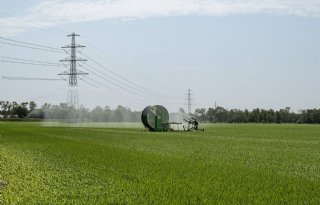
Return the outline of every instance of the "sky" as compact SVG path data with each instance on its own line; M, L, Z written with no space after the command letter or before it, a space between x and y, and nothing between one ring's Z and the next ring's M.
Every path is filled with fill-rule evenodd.
M79 79L78 88L79 102L86 107L105 106L115 107L120 104L135 110L140 110L149 105L160 104L175 112L181 107L187 110L185 98L188 89L192 90L193 105L191 109L213 107L215 103L226 108L251 109L255 108L276 109L290 107L294 110L313 108L319 108L320 96L317 91L320 86L320 2L316 0L156 0L29 0L22 1L14 0L7 1L0 0L0 37L8 39L57 48L70 44L71 40L67 35L73 32L81 35L76 40L78 44L86 45L77 56L88 60L79 70L90 73L83 81ZM69 58L66 52L51 52L26 48L5 44L11 42L0 38L0 76L59 79L58 74L70 68L65 67L30 65L3 62L19 59L56 63L61 59ZM68 81L31 81L23 80L17 81L0 79L1 94L0 100L19 101L35 101L40 105L46 102L56 104L67 101Z

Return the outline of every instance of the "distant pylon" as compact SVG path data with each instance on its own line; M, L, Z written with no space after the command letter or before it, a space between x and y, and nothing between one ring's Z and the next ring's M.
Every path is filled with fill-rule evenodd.
M67 101L68 105L72 106L77 109L78 107L79 109L79 102L78 93L76 89L74 88L69 88L68 92Z
M188 109L187 107L188 113L188 114L192 113L192 107L193 103L192 100L193 102L192 95L194 94L191 93L191 89L188 89L187 92L186 96L187 96L185 100L187 101L187 105Z
M75 41L75 37L81 36L80 35L73 33L67 36L72 38L71 39L71 45L68 45L61 48L66 49L70 49L70 58L65 58L67 59L60 60L60 62L69 62L70 64L70 69L59 74L57 75L63 76L67 76L69 84L70 90L69 88L67 100L68 105L72 106L75 108L79 108L79 104L78 93L76 89L76 88L78 84L78 78L79 74L81 76L88 75L88 73L83 72L79 70L77 70L77 63L80 62L87 61L86 59L78 58L77 57L77 48L83 48L86 46L78 45L77 45Z

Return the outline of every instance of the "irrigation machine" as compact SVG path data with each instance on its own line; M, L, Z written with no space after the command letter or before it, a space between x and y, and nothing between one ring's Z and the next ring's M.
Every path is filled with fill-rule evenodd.
M199 125L198 121L194 118L192 118L184 119L184 122L188 124L184 126L182 122L170 122L169 119L169 113L166 108L160 105L156 105L152 106L149 106L144 109L142 113L141 118L142 122L145 127L145 130L150 131L158 132L179 131L181 125L184 129L180 131L199 131L204 131L204 129L199 129ZM176 126L176 129L173 129L173 126Z

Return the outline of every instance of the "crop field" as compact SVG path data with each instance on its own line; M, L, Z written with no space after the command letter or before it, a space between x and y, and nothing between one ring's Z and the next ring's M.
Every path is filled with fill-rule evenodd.
M143 132L137 123L132 126L104 125L69 126L58 124L44 124L36 122L0 122L0 204L320 204L320 125L223 124L205 125L205 132L179 132L157 133Z

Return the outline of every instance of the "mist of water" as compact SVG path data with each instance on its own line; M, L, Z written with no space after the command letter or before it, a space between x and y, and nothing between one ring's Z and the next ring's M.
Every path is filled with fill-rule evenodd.
M189 125L184 121L190 119L190 116L184 113L178 112L174 112L176 113L170 113L170 122L181 123L183 124L178 125L172 124L171 127L173 130L183 130L183 127L187 127Z
M42 108L41 113L44 119L42 123L43 126L52 126L75 127L97 127L120 128L138 128L143 129L143 125L139 122L132 122L132 113L126 112L121 113L121 120L114 116L115 112L110 109L108 110L103 109L100 111L90 111L84 108L76 109L65 104L58 105L48 105ZM110 112L109 114L102 112ZM140 118L140 113L138 113L138 114Z

